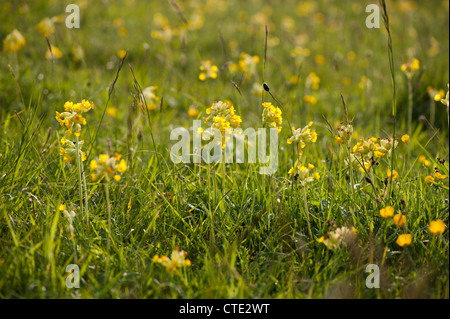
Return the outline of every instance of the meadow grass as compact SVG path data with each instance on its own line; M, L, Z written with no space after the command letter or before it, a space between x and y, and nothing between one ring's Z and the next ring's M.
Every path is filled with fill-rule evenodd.
M81 29L67 29L64 23L66 2L38 0L28 4L8 0L0 4L0 39L16 28L26 38L26 45L18 51L0 52L0 298L449 298L448 231L436 236L429 231L431 221L441 220L448 225L448 137L448 109L429 94L428 87L447 92L449 47L448 42L448 1L387 1L384 16L381 2L381 29L366 28L365 2L339 1L150 1L97 2L80 1ZM260 164L174 164L170 159L170 132L177 127L191 128L193 119L202 120L213 101L230 100L242 120L241 128L261 127L262 102L269 102L282 110L283 124L279 134L278 169L274 175L259 174ZM87 160L68 164L60 154L61 139L65 134L55 117L67 101L79 102L84 98L94 103L96 107L83 115L87 119L80 136ZM361 139L395 137L399 144L391 154L373 160L371 167L351 169L349 164L355 144ZM106 176L93 180L90 163L101 154L121 154L127 165L118 182ZM318 141L307 143L300 157L295 144L286 143L293 130L311 122ZM355 227L356 239L331 250L322 242L337 227ZM188 253L190 264L171 272L153 256L169 256L176 247ZM298 176L287 173L296 165L312 163L321 177L302 187ZM43 18L63 15L47 39L34 28ZM380 289L366 288L367 264L376 264L380 270ZM67 266L73 264L80 266L80 288L66 288ZM406 216L406 226L398 227L391 218L382 218L379 211L388 206ZM237 70L242 51L259 58L254 70ZM341 121L353 127L349 145L335 143ZM209 59L218 69L216 78L199 79L200 65ZM409 78L400 66L417 57L421 66ZM63 52L59 59L44 58L50 43ZM401 248L396 242L401 234L412 234L412 243ZM85 53L77 62L71 48L80 46ZM148 86L156 86L156 100L144 92ZM76 213L71 221L60 209L61 205ZM408 144L399 140L410 129ZM398 177L387 176L387 169L397 171ZM271 89L265 92L263 82Z

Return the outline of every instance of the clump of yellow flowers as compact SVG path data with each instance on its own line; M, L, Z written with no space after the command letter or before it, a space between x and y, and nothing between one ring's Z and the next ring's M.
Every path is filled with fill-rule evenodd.
M178 246L176 246L172 252L170 257L164 255L160 257L156 254L153 258L153 262L155 263L159 263L161 264L166 268L167 272L174 274L178 274L178 268L187 266L191 266L191 262L190 260L185 258L187 256L187 252L186 252L182 250L180 251Z
M418 59L415 58L401 65L401 71L404 72L407 77L410 78L414 75L415 71L417 71L420 67L420 63Z
M342 226L335 229L323 236L318 239L318 243L323 243L328 249L333 250L337 250L341 245L345 246L353 244L356 240L356 229L353 227L350 228L346 226Z
M212 106L206 110L207 116L203 118L205 123L212 122L210 127L211 128L199 133L205 133L204 138L209 135L213 135L210 129L217 129L221 131L222 137L222 148L225 148L226 138L225 133L225 129L234 127L235 128L239 127L242 121L241 116L237 115L233 105L230 101L219 101L217 102L213 102Z
M48 37L55 32L55 22L60 22L64 19L63 18L62 16L54 16L56 17L49 18L47 17L41 20L35 27L38 32L46 37Z
M306 147L306 142L310 142L315 143L317 140L317 134L315 130L311 130L311 125L312 127L313 123L311 120L305 127L296 129L292 128L293 130L293 134L290 138L286 139L288 144L292 144L293 142L297 142L300 148L298 152L300 156L301 155L303 154L302 149Z
M298 180L299 181L301 186L304 186L309 183L314 181L320 179L320 174L317 172L313 172L314 166L315 165L309 164L307 165L309 166L304 166L300 164L295 169L294 167L290 169L288 173L291 175L294 175L294 179Z
M201 64L200 69L201 73L199 74L199 78L201 81L205 81L208 78L216 79L218 75L218 72L219 70L217 66L213 64L211 64L213 63L209 60L205 61L202 61Z
M282 127L282 115L281 117L282 112L280 108L274 106L269 102L265 102L261 104L264 107L262 115L262 118L263 124L267 125L270 128L277 128L279 133L281 131Z
M69 165L73 159L77 154L77 147L79 156L80 154L83 162L86 158L85 153L80 150L84 142L77 139L81 136L82 125L86 125L86 120L83 116L83 114L94 108L94 104L84 99L79 103L74 103L69 101L64 104L64 112L60 113L56 110L56 119L60 125L66 127L65 134L66 134L61 140L60 155L64 157L64 161ZM75 135L76 142L71 140L71 135Z
M11 33L7 35L5 39L3 41L3 51L7 52L8 51L14 52L19 50L21 48L26 45L26 41L22 34L16 29L14 29Z
M230 64L229 68L232 73L239 71L243 73L247 79L251 77L256 71L256 66L259 62L260 60L258 56L252 56L244 52L240 53L240 58L238 64L234 63Z
M101 177L105 177L109 181L112 177L118 183L121 179L121 175L117 174L126 172L127 167L126 160L122 159L120 154L116 153L115 155L110 157L108 154L103 154L99 155L98 159L90 161L91 179L94 181Z

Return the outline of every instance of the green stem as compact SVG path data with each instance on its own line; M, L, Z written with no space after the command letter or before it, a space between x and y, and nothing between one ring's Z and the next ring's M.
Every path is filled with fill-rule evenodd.
M79 189L80 203L80 207L82 215L84 214L83 203L82 179L81 164L80 152L79 141L78 136L76 136L76 157L78 174L79 184Z
M307 218L307 222L309 234L312 240L312 237L313 239L310 223L309 214L307 202L307 199L305 187L303 184L302 188L304 204L305 213Z

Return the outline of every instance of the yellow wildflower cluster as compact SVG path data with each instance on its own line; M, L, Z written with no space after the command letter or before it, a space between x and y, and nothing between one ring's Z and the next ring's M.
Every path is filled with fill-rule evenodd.
M427 167L431 165L431 162L429 160L428 161L424 155L420 155L422 156L419 156L418 161L422 164Z
M78 137L81 135L82 125L86 125L86 119L81 115L94 108L94 104L88 101L83 99L81 103L74 103L69 101L64 104L65 112L60 113L56 110L56 119L60 125L66 127L65 134L61 140L60 155L64 157L64 161L69 165L78 153L84 162L86 158L85 153L81 151L82 145L85 143L82 141L78 141ZM75 135L77 142L70 140L72 134Z
M317 90L319 89L320 79L316 74L315 72L310 72L308 76L305 81L305 83L308 88L312 88L313 90Z
M212 121L211 127L205 131L201 131L198 133L206 133L203 138L207 138L209 134L213 135L210 129L217 129L221 131L222 137L222 148L225 148L226 139L225 132L227 128L235 128L239 127L242 121L240 116L235 113L234 107L230 101L219 101L217 102L213 102L212 106L206 110L208 116L203 118L206 124L207 122Z
M157 108L156 102L159 101L159 97L157 96L156 95L154 91L159 87L155 86L150 86L145 88L144 88L142 92L144 96L146 102L146 106L148 110L153 110Z
M348 146L350 145L351 138L353 133L353 126L351 122L347 123L341 122L338 128L337 129L338 134L335 136L335 140L337 144L344 144Z
M180 251L178 247L176 246L174 250L172 252L170 258L169 257L164 255L160 257L156 254L153 258L153 262L155 263L159 263L161 264L166 268L167 272L174 274L178 274L178 268L188 266L186 267L191 266L191 262L190 260L185 258L187 256L187 252L186 252L182 250Z
M99 155L98 159L90 161L91 179L95 182L98 178L105 177L109 181L112 177L118 183L121 179L121 175L117 174L126 172L127 167L126 160L122 159L120 154L116 153L115 155L111 157L107 154L103 154Z
M401 71L405 73L408 78L411 78L414 74L420 67L420 63L418 59L415 58L410 61L408 61L405 63L401 65Z
M307 165L309 166L304 166L300 164L296 168L292 167L288 172L290 175L294 175L294 178L300 182L301 186L305 186L305 185L314 181L320 179L320 174L317 172L313 172L314 166L315 165L309 164Z
M403 234L399 235L396 241L397 245L401 246L399 247L409 246L412 242L412 235L410 234Z
M383 139L371 137L366 140L365 141L364 137L353 147L352 152L354 154L358 154L362 156L366 156L369 158L375 157L380 159L386 155L390 156L393 149L397 147L398 141L391 138L390 137Z
M350 228L346 226L342 226L334 230L319 238L317 242L322 243L329 249L332 250L336 250L342 245L346 246L351 244L355 242L356 238L356 229L353 227Z
M75 237L74 231L75 231L74 227L73 226L73 220L76 215L73 209L67 210L67 208L65 204L61 204L59 207L59 211L62 211L69 224L67 228L69 233L68 238L71 239Z
M45 54L45 58L48 60L53 60L61 58L63 54L62 53L56 46L52 45L50 45L50 48L48 48Z
M199 74L199 78L201 81L205 81L208 78L216 79L218 75L218 70L219 70L217 66L213 64L211 64L213 63L209 60L205 61L202 61L201 64L200 69L201 73Z
M35 27L38 32L46 37L48 37L55 32L55 24L56 22L60 22L63 20L62 16L54 16L56 17L49 18L47 17L41 20Z
M429 226L428 228L430 232L434 235L439 235L445 232L446 225L445 224L441 219L437 219L439 220L431 221Z
M306 142L310 142L315 143L317 140L317 134L315 130L310 131L312 130L309 128L313 125L313 121L309 122L307 126L303 127L304 128L293 129L293 134L290 138L286 139L288 144L292 144L294 141L297 142L300 148L299 151L299 155L303 154L302 149L306 147Z
M16 29L14 29L11 33L6 36L6 37L3 41L3 51L7 52L8 51L13 51L11 52L17 51L21 48L26 45L26 41L22 34Z
M282 127L282 115L281 117L282 112L280 108L274 106L269 102L265 102L261 104L264 108L262 114L262 118L263 124L267 125L270 128L277 128L279 133L281 131Z
M244 74L246 78L250 78L256 71L256 66L259 62L260 60L258 56L252 56L244 52L240 53L240 58L238 64L234 63L230 64L229 69L232 73L239 71L243 73Z

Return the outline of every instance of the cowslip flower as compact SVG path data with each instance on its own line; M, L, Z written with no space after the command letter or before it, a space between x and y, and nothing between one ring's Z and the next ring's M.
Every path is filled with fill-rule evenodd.
M22 47L26 45L26 41L22 34L16 29L14 29L11 33L7 35L5 39L3 41L3 51L8 52L6 51L10 51L12 52L20 50Z
M354 242L356 238L356 230L353 226L351 228L344 226L338 228L319 238L317 242L322 243L329 249L332 250L336 250L342 245L348 245Z
M315 72L310 72L305 81L305 84L307 88L312 88L313 90L317 90L319 89L320 79Z
M408 61L405 63L401 65L401 71L405 73L408 78L411 78L414 74L420 67L420 63L418 59L415 58L410 61Z
M282 113L281 109L272 105L273 104L269 102L266 102L262 103L263 108L264 107L262 115L262 119L263 123L264 124L271 128L277 128L279 133L281 131L282 127Z
M441 219L437 219L439 220L431 221L429 226L428 229L433 235L439 235L443 233L444 233L446 226L444 222Z
M287 140L288 145L294 143L292 142L297 142L300 148L299 151L300 156L303 153L301 149L305 148L307 142L310 142L315 143L317 140L317 134L315 130L311 130L311 125L312 127L313 123L311 120L305 127L296 129L292 131L293 135L289 138Z
M411 244L412 242L412 235L410 234L402 234L400 235L399 235L396 241L397 245L399 245L401 247L407 246Z
M99 178L104 177L109 181L112 177L118 183L121 179L121 175L118 174L126 171L127 167L126 160L122 159L120 154L116 153L115 155L110 157L108 154L103 154L99 155L98 159L93 160L90 162L91 178L94 182Z
M55 22L61 22L62 20L62 16L54 16L56 17L49 18L47 17L41 20L35 27L38 32L46 37L48 37L55 32Z
M202 61L201 64L200 69L201 73L199 74L199 78L201 81L205 81L207 78L216 79L218 75L218 72L219 70L217 66L213 64L212 63L210 60L205 60L207 61Z
M210 128L204 130L200 130L196 132L202 135L203 140L207 140L214 135L213 132L214 129L218 129L221 133L222 137L222 148L226 148L225 147L227 141L226 130L233 127L235 128L239 127L242 121L241 117L236 114L234 107L231 102L226 100L227 101L223 101L213 102L211 107L207 108L206 112L207 116L203 118L206 123L211 123Z
M317 172L313 172L314 166L315 165L309 164L306 166L304 166L300 164L295 169L294 167L289 170L289 174L294 176L294 179L298 180L301 186L304 186L316 180L320 179L320 174Z
M351 122L347 123L341 122L339 126L338 128L337 126L337 135L335 136L335 140L338 145L342 144L349 145L353 134L353 126Z
M247 79L251 77L252 75L256 73L256 66L259 62L260 60L258 56L252 56L244 52L240 53L240 58L238 64L234 63L230 64L229 69L232 73L239 71L242 72Z
M395 209L391 206L387 206L387 207L381 209L380 212L379 211L381 217L386 219L392 217L394 214Z
M62 57L62 53L56 46L52 45L50 45L50 48L48 48L45 54L45 58L48 60L53 60L58 59Z
M190 260L185 258L187 256L187 252L182 250L180 251L177 245L172 252L170 257L164 255L160 257L156 254L153 258L153 262L162 264L166 269L167 272L173 274L177 274L179 273L178 269L181 267L187 267L191 266L191 262Z
M159 101L159 97L157 96L156 95L154 91L159 87L155 86L150 86L145 88L144 88L142 92L143 94L147 105L146 106L148 110L155 110L157 107L156 102ZM141 105L140 101L139 104L140 105Z

